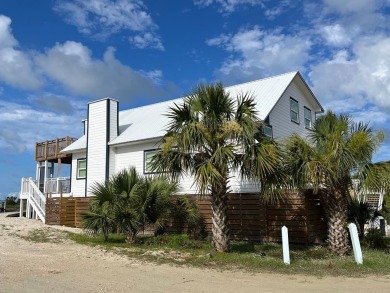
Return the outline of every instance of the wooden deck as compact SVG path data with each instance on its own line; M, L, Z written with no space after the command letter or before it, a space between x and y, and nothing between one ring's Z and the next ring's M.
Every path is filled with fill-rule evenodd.
M38 162L42 161L57 162L60 158L65 164L67 161L71 162L71 154L62 154L59 152L77 140L76 138L71 138L68 136L63 138L58 138L54 140L48 140L44 142L37 142L35 146L35 160Z

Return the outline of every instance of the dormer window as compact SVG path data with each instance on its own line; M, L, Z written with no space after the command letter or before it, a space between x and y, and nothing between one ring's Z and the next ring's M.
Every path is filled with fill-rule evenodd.
M295 123L299 124L299 105L298 101L292 98L290 98L290 113L291 121Z

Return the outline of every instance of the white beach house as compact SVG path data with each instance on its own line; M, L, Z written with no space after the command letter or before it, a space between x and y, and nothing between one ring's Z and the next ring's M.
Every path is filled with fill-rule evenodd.
M118 171L133 166L142 174L150 173L150 159L158 148L169 118L164 115L174 103L178 104L182 103L182 98L125 110L119 111L119 101L109 98L89 102L87 116L84 122L84 135L77 139L66 138L37 143L36 148L37 171L35 179L22 179L21 197L22 203L27 203L27 214L45 220L45 199L49 193L51 197L61 196L66 197L91 197L90 188L94 182L102 182ZM318 112L323 113L323 108L299 72L291 72L283 74L228 87L225 89L233 96L242 93L249 93L253 95L257 104L258 115L269 126L263 129L265 134L279 141L295 133L306 137ZM249 182L243 182L238 175L230 179L230 185L233 193L255 193L259 191L259 187ZM191 177L185 177L180 180L181 193L190 194L196 194ZM69 177L61 177L61 167L63 163L70 164L70 172Z

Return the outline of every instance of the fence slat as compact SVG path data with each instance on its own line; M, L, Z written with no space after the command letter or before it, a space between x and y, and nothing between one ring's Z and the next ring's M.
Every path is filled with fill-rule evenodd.
M273 204L264 202L260 195L252 194L230 194L227 201L228 207L228 221L230 229L231 239L239 240L262 241L266 240L271 241L281 241L280 228L284 225L288 227L290 236L289 239L291 243L321 243L326 235L326 227L325 216L318 196L314 195L309 191L304 194L290 193L283 199ZM90 198L76 198L78 197L66 198L48 198L46 205L46 223L50 225L64 225L74 227L81 227L82 223L82 215L88 211ZM210 197L194 195L190 195L190 198L196 202L204 219L205 231L210 234L212 227L212 222L211 201ZM181 223L174 220L166 230L170 232L180 231L184 231L189 227L180 227Z

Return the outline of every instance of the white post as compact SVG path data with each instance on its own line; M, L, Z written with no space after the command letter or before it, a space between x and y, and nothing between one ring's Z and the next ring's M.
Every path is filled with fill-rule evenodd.
M382 211L382 207L384 198L384 193L382 190L379 194L378 207L379 212L381 209Z
M289 248L288 231L288 230L286 226L283 226L281 230L282 230L282 240L283 254L283 258L284 264L290 264Z
M19 199L20 203L20 216L18 217L23 217L23 199Z
M28 218L29 220L30 216L30 206L29 197L26 202L26 218Z
M350 223L348 226L350 232L352 244L355 260L357 264L363 264L363 258L359 240L358 235L357 228L355 224L354 223Z
M38 183L39 186L40 169L40 164L41 163L37 162L36 171L36 180Z
M58 176L56 179L56 192L54 193L58 193L56 194L60 193L59 186L60 186L60 182Z
M44 189L43 187L44 193L46 193L46 186L48 175L48 163L47 159L44 163Z

